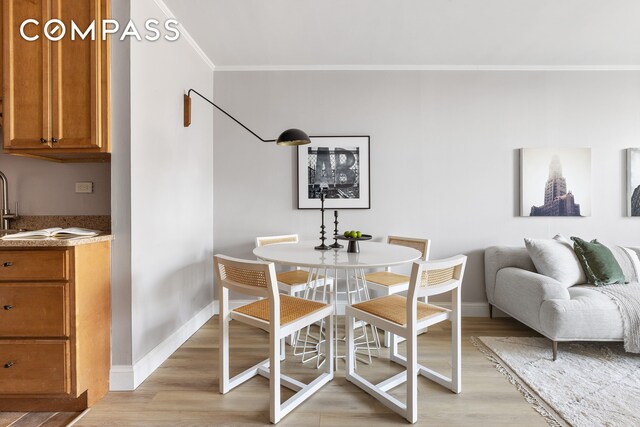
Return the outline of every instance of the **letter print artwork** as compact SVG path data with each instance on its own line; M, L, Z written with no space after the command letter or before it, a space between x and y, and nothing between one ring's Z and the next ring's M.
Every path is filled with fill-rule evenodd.
M308 145L298 147L298 209L314 209L320 207L320 195L325 194L325 207L329 209L366 209L370 208L369 168L370 164L370 138L366 136L350 136L346 137L311 137L312 143Z

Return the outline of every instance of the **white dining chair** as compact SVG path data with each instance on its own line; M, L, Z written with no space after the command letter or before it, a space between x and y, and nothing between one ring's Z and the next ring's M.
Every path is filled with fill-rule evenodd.
M278 285L281 291L289 295L294 296L304 291L308 284L312 287L322 287L325 283L332 284L332 278L326 278L321 276L316 278L310 278L308 271L304 270L296 266L293 270L282 272L276 274ZM299 242L299 238L298 234L289 234L287 235L271 236L257 237L255 243L255 247L260 247L275 244L294 244ZM309 279L312 279L309 284Z
M346 307L347 363L346 379L359 387L413 424L417 421L417 381L419 374L457 393L461 392L461 288L466 262L466 256L459 255L454 257L437 261L418 261L413 263L407 297L396 295L388 295ZM391 333L390 360L407 369L375 385L356 372L354 331L356 319L363 320ZM451 322L452 337L451 378L447 377L418 363L417 344L419 330L446 320ZM434 305L421 302L419 298L441 294L447 292L451 292L451 310ZM406 382L406 404L391 395L389 391ZM401 356L398 352L398 336L406 339L406 356Z
M333 379L333 306L280 294L278 290L274 264L261 261L250 261L233 258L217 254L214 258L214 268L219 291L219 320L220 324L219 349L219 383L220 393L224 394L257 375L268 377L270 384L270 422L276 423L327 383ZM305 384L291 377L281 374L280 364L282 348L279 344L283 338L302 328L326 318L329 325L328 332L329 336L325 343L325 350L329 356L325 367L325 371L309 384ZM229 323L232 319L266 331L269 335L269 358L230 378L229 367ZM264 298L231 311L229 307L229 290L256 297ZM281 403L281 386L285 386L296 393L285 402Z
M281 292L291 296L302 296L307 286L314 289L333 284L333 279L330 277L319 276L315 277L311 277L309 272L296 266L293 270L277 273L276 275L278 286ZM255 248L275 244L294 244L299 242L299 238L298 234L281 235L257 237L255 241ZM298 334L297 332L287 338L289 345L296 346ZM307 351L306 347L300 354L297 349L294 355L302 355Z
M384 271L370 273L365 275L367 286L370 290L374 290L377 294L385 296L407 291L409 287L410 278L411 277L393 272L388 266ZM410 237L388 236L387 241L388 244L403 246L417 249L421 254L421 258L424 262L429 259L429 255L431 244L429 239L416 238ZM390 334L385 330L384 339L385 348L390 346Z

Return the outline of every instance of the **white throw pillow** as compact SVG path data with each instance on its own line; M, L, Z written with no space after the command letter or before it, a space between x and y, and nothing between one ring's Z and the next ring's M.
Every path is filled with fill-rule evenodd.
M624 249L628 254L632 264L635 271L635 278L626 278L631 282L640 282L640 247L626 247L622 249Z
M570 241L561 235L557 235L552 239L534 239L524 238L525 245L538 273L552 278L556 280L567 287L579 284L584 284L588 282Z

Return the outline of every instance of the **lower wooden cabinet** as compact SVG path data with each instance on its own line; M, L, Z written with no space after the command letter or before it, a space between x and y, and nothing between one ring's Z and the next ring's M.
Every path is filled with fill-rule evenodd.
M69 299L67 283L1 283L0 288L0 301L3 305L0 309L0 336L5 337L69 337ZM0 349L0 355L5 354Z
M43 394L62 395L71 393L70 382L69 340L3 340L0 344L0 353L4 359L0 374L0 382L4 394L38 395Z
M110 241L55 248L0 248L0 411L77 411L85 409L104 396L109 389L110 346Z

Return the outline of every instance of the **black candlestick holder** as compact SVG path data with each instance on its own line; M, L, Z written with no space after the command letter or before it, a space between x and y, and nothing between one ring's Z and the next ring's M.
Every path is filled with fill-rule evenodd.
M338 211L334 209L334 242L330 247L334 249L339 249L344 247L344 246L338 243L338 223L339 225L338 218Z
M321 204L321 216L322 218L320 236L321 244L315 247L316 250L327 250L331 249L330 247L325 244L326 236L325 238L326 231L325 233L324 214L325 208L324 210L325 193L323 189L320 194Z

